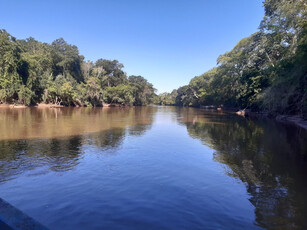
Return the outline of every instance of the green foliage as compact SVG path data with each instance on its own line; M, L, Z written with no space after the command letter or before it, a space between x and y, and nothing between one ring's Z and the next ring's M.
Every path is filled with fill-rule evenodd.
M129 85L133 87L133 95L135 99L134 104L135 105L146 105L152 102L155 94L155 89L154 89L152 84L149 83L146 79L141 76L137 76L131 75L133 76L129 76L128 81Z
M140 76L132 76L128 79L124 71L122 70L124 66L116 60L99 59L94 63L90 61L85 62L83 57L76 46L68 44L63 38L56 39L52 44L42 43L37 41L33 38L29 38L24 40L18 40L4 30L0 30L0 103L20 103L28 105L42 102L70 106L102 106L105 99L106 103L116 103L128 105L145 105L150 103L155 95L153 86L144 78Z
M104 96L107 103L109 103L113 104L113 103L125 105L133 105L134 101L135 103L135 97L134 99L133 94L134 88L131 86L122 84L114 87L107 87L105 94L105 96Z
M77 97L80 104L84 104L86 106L101 106L103 102L102 96L103 94L99 81L99 79L95 77L89 77L85 84L83 83L79 85L77 91L78 91L78 95Z
M22 82L20 77L18 73L18 70L20 66L20 46L15 38L9 34L4 30L0 30L0 92L1 90L0 97L0 102L11 102L18 98L17 93Z
M51 53L53 61L53 73L55 76L60 74L66 77L68 76L72 76L73 78L79 82L81 82L84 80L83 76L81 72L81 64L83 60L83 56L80 56L79 53L78 49L76 46L68 44L63 38L58 38L60 39L56 39L51 45L52 47L52 51Z
M18 94L18 98L19 102L25 105L30 105L33 94L33 93L29 88L24 85L22 85L19 90Z
M177 94L178 96L177 90L174 90L170 93L163 93L159 95L158 99L156 99L155 104L166 105L174 105L176 104L176 100Z
M116 60L110 61L112 60L100 59L96 61L95 66L93 71L100 80L102 89L104 87L110 87L117 86L117 85L125 83L127 80L127 78L125 74L122 70L124 66Z
M307 118L307 61L307 5L306 1L300 0L264 0L265 15L260 25L260 30L248 37L241 40L231 51L219 56L217 61L218 66L202 75L193 78L188 85L181 87L177 89L177 95L174 101L170 94L163 94L159 95L159 104L173 104L183 106L192 106L211 105L231 107L249 108L253 110L262 110L274 113L281 113L300 114Z

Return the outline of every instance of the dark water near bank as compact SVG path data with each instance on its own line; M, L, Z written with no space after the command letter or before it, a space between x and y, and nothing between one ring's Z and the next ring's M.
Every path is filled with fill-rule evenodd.
M12 204L51 229L282 229L307 229L307 133L303 129L265 119L252 120L233 115L206 111L201 109L166 107L139 107L133 108L90 109L86 108L64 109L26 109L20 110L0 109L0 197Z

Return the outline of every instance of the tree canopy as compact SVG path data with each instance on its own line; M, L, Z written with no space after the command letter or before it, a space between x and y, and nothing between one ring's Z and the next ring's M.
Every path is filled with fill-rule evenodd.
M57 39L50 44L40 42L31 37L20 41L4 30L0 30L0 103L19 103L28 105L42 102L62 105L95 106L100 106L104 103L115 103L123 105L146 105L152 102L155 95L155 90L152 85L146 79L141 76L128 76L123 70L124 65L117 60L98 59L96 62L84 61L84 57L80 54L77 46L69 44L62 38Z
M217 62L217 67L199 76L194 77L188 85L179 88L171 93L164 93L159 96L158 104L168 104L186 106L194 106L211 105L240 108L242 109L247 108L258 111L260 110L275 113L302 114L306 119L307 115L307 61L307 5L306 1L300 0L264 0L265 15L259 26L259 31L246 38L244 38L230 51L218 57Z

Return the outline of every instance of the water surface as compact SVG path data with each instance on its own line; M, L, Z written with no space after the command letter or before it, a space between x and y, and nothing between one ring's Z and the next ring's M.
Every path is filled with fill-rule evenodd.
M161 107L103 108L21 109L0 109L0 196L46 226L51 229L307 229L307 156L307 133L300 128L264 119L246 119L235 115L189 108Z

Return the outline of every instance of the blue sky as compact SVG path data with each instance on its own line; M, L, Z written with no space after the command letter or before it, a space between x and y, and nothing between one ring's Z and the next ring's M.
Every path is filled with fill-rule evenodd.
M0 28L5 29L14 36L21 39L31 36L40 41L49 43L62 36L68 43L78 46L81 54L85 56L85 59L94 61L99 58L116 59L125 65L124 71L129 75L141 75L148 79L157 88L159 93L177 88L188 83L192 77L202 74L216 65L216 60L218 56L232 49L240 39L256 32L264 13L261 0L114 0L0 0Z

